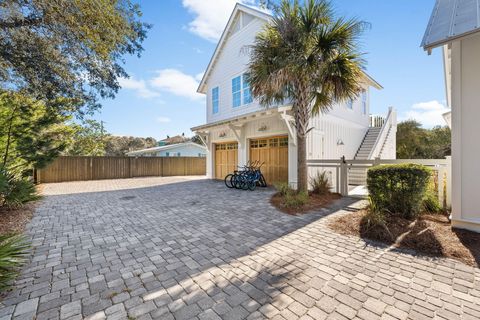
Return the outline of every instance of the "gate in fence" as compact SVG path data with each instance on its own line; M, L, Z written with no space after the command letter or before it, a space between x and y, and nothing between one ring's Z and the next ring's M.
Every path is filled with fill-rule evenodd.
M334 191L339 193L344 196L348 196L355 187L349 183L349 176L354 174L358 177L358 171L366 171L370 167L377 165L388 164L415 163L429 167L433 170L436 189L440 203L447 207L451 207L451 156L444 159L407 159L389 160L385 159L363 160L352 160L340 159L336 160L326 159L312 159L307 161L309 176L312 177L319 171L326 171ZM363 185L366 186L366 174L364 174Z

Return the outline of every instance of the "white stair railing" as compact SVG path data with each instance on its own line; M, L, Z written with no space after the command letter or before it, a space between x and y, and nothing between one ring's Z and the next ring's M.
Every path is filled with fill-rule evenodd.
M375 143L370 152L368 159L373 159L379 157L384 144L388 136L388 134L391 128L395 125L396 125L396 111L392 108L394 107L389 107L389 109L387 117L385 118L380 131L375 142Z

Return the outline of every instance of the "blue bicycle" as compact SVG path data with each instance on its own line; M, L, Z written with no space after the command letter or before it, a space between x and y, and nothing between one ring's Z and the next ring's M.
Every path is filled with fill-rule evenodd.
M266 181L261 171L261 168L264 163L259 165L259 161L256 161L251 164L247 163L244 167L239 167L240 170L236 170L233 174L229 174L224 178L225 185L229 188L233 188L247 190L255 190L257 186L266 187L267 185Z

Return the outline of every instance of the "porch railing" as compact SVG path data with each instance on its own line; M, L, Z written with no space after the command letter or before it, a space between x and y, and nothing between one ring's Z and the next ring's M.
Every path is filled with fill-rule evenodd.
M349 178L349 173L351 168L367 169L376 165L389 164L412 163L424 165L431 168L434 172L434 178L440 203L445 207L451 207L451 156L444 159L404 159L390 160L377 158L373 160L357 160L335 159L315 159L307 160L307 164L309 169L309 175L313 176L320 171L326 171L331 183L333 191L339 193L344 196L348 196L350 191Z

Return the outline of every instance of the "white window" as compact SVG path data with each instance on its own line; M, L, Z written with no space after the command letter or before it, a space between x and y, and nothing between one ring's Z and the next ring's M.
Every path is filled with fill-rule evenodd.
M349 109L353 109L353 99L348 99L347 104L347 108Z
M245 73L242 77L243 93L243 104L248 104L252 102L253 100L251 93L249 81L249 74Z
M232 99L233 99L232 103L233 107L239 107L241 104L241 76L238 76L232 79Z

